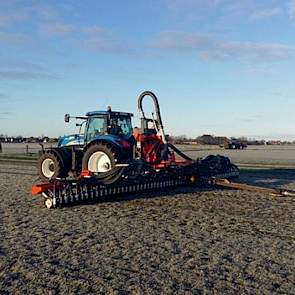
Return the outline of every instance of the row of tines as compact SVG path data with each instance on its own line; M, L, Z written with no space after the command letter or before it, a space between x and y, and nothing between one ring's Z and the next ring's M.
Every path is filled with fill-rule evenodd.
M167 179L167 180L145 183L118 185L109 187L105 186L90 184L84 184L72 183L68 185L61 189L57 189L44 197L51 197L53 201L53 207L59 207L65 206L68 204L78 203L95 200L98 198L103 198L109 196L114 196L122 194L135 193L147 190L163 189L166 188L181 185L185 182L181 179Z

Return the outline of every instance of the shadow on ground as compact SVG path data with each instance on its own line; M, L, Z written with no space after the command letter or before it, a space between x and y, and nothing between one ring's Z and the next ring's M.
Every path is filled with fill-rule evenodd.
M285 187L295 182L295 169L242 169L240 176L237 180L237 182L246 183L253 185L261 186L271 188L278 188Z

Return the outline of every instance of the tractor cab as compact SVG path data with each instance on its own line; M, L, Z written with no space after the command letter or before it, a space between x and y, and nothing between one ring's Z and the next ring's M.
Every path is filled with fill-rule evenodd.
M82 124L76 124L76 126L80 126L80 130L79 134L68 135L61 137L58 143L58 147L63 147L78 146L82 147L87 145L94 141L101 140L112 143L116 145L122 141L128 141L131 145L134 144L134 140L132 136L132 126L131 119L133 115L132 113L112 111L109 106L107 111L94 111L86 113L86 117L72 117L68 114L65 115L65 122L69 122L71 117L72 118L83 120ZM83 125L84 127L85 125L84 132L82 130Z
M119 138L128 140L132 135L132 126L131 119L134 114L122 112L116 112L109 110L107 111L95 111L86 113L87 118L87 122L86 124L84 138L85 136L85 145L91 142L94 140L101 139L107 136L108 140L115 140Z
M71 117L83 121L75 125L80 127L79 134L68 135L60 138L56 147L44 152L39 159L38 164L39 175L43 180L59 177L65 177L70 171L74 172L79 171L86 170L92 173L101 173L109 171L117 165L117 163L123 162L132 157L134 148L136 142L132 133L132 125L131 120L133 113L119 112L112 111L110 107L106 111L95 111L89 112L83 117L72 117L68 114L65 115L65 122L69 122ZM81 130L84 126L84 132Z

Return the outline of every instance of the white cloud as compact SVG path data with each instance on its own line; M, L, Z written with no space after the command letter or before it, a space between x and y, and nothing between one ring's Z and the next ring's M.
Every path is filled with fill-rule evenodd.
M0 100L4 100L8 98L8 95L3 93L0 93Z
M10 59L5 58L7 59L0 58L0 69L23 69L37 71L43 71L47 69L43 66L39 64L27 61L23 61Z
M122 41L117 38L111 33L107 31L103 30L95 32L92 32L82 37L80 41L78 42L80 47L84 48L91 51L113 52L121 52L121 53L127 50L128 46Z
M210 16L210 14L215 12L217 9L221 9L221 5L224 0L162 0L164 6L167 10L167 12L171 14L176 20L176 22L182 22L180 23L200 21Z
M27 18L27 14L25 13L3 13L1 14L0 15L0 26L7 26L13 24L17 22L20 22L26 19Z
M215 22L224 21L224 19L240 18L242 16L248 16L254 9L259 7L259 2L254 0L238 0L240 1L232 0L163 0L166 6L175 16L192 21L197 20L202 20L205 18L209 19L211 22Z
M207 9L214 9L225 2L229 2L228 1L222 0L164 0L164 2L167 6L170 9L176 11L184 11L195 10L196 13L198 11L196 10Z
M14 1L0 2L0 26L8 26L31 19L37 18L43 20L51 20L56 19L59 15L57 8L51 5L36 3L29 5L29 3L14 3Z
M199 22L203 27L203 22L206 21L206 26L220 29L224 29L225 26L229 26L243 22L249 19L254 20L259 20L275 18L275 17L289 15L290 19L295 20L295 0L286 0L282 1L276 0L267 1L247 0L170 0L161 0L168 11L176 19L176 23L194 23Z
M1 32L0 32L0 46L1 44L4 45L23 45L29 43L31 40L32 39L28 36L24 34L20 33Z
M75 26L70 24L58 23L44 23L46 24L41 24L39 28L40 32L43 33L54 36L59 35L67 35L73 33L75 29Z
M251 41L225 41L220 39L214 35L209 35L197 33L178 32L172 31L160 33L158 37L149 44L153 48L169 51L178 51L182 50L190 51L194 51L202 57L206 59L220 60L224 61L229 60L240 60L260 62L266 62L280 60L287 58L295 53L295 46L293 46L277 43L249 42Z
M290 19L294 21L295 19L295 0L290 0L289 3L288 12Z
M207 48L212 44L212 40L209 34L197 33L191 33L175 31L164 31L159 34L158 38L152 41L150 45L155 48L163 49L180 50L202 49Z
M51 36L63 36L63 40L70 42L76 46L84 49L92 51L115 52L122 52L126 51L128 46L121 40L114 35L112 31L106 29L98 26L84 26L78 27L74 25L70 24L62 23L44 23L39 26L39 33Z
M59 13L57 9L51 5L42 3L37 3L39 4L32 5L28 10L39 17L46 20L56 19L59 15Z
M260 9L253 12L250 18L254 20L258 20L271 18L282 15L283 13L283 9L279 7L274 7L270 8Z
M14 113L10 111L3 111L5 112L0 112L0 115L9 115Z
M291 46L283 44L277 43L266 43L250 42L248 41L244 42L229 41L225 42L222 42L217 45L217 48L210 49L206 52L208 57L214 57L214 55L219 54L224 55L222 56L229 59L231 58L252 60L253 61L267 61L280 60L288 57L295 52L295 46Z
M32 62L27 60L22 60L8 59L0 58L0 80L16 80L20 81L35 80L57 80L61 78L57 75L41 64ZM5 101L9 98L5 93L0 93L0 100Z
M269 76L274 74L274 69L269 66L264 65L266 64L252 64L240 69L239 69L238 73L241 74L253 77L254 76Z
M56 80L61 78L59 76L49 73L44 72L40 72L21 70L0 70L0 80L19 80L23 81L32 80Z

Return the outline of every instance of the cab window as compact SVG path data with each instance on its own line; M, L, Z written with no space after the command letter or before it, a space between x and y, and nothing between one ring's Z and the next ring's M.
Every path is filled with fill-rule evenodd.
M89 141L95 137L99 135L102 135L106 133L107 129L107 117L105 116L99 116L95 117L90 117L88 120L87 128L86 133L86 140Z
M119 116L111 118L111 124L112 126L116 126L118 129L118 135L128 135L132 134L132 129L131 118L128 116Z

